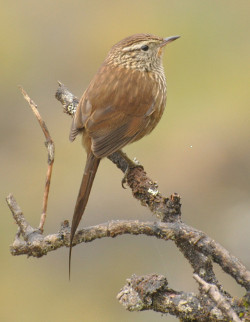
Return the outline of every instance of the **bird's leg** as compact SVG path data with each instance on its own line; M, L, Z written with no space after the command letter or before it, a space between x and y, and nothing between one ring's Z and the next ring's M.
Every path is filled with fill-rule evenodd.
M130 171L130 170L138 167L143 169L143 168L140 164L138 160L135 157L133 161L131 159L127 157L126 153L125 153L121 150L118 151L118 152L126 163L127 164L127 168L126 168L124 176L121 182L123 188L125 189L127 187L123 186L127 183L127 178Z

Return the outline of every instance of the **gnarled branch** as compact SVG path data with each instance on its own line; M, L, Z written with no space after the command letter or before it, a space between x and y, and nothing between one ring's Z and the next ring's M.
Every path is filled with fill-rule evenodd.
M129 311L137 311L150 310L167 313L174 315L182 321L195 321L199 322L206 321L229 321L229 320L237 322L241 321L232 309L232 306L236 311L240 311L237 301L232 300L228 308L228 311L220 310L222 303L218 303L210 299L206 294L197 294L177 291L168 287L167 278L161 275L151 274L153 275L138 276L134 275L129 279L127 279L125 286L120 291L117 296L117 298L122 305ZM220 298L222 301L222 296L220 292ZM226 301L223 297L224 303ZM199 276L198 278L203 281Z
M178 292L169 288L165 276L152 275L139 277L133 276L118 295L119 300L128 310L143 310L150 309L164 313L169 313L175 315L184 321L239 321L239 316L245 318L248 313L246 304L249 304L250 274L242 263L219 244L202 232L183 223L181 219L181 198L176 192L169 197L165 197L159 192L157 184L148 177L142 166L130 167L133 162L122 152L116 152L108 157L122 172L126 173L127 183L134 197L153 212L162 222L114 221L85 228L77 231L73 243L74 245L84 242L88 242L105 237L114 237L124 234L130 234L137 235L142 234L166 240L172 240L190 263L194 271L194 277L200 285L198 294ZM12 255L21 255L25 254L29 256L40 257L63 246L69 247L70 228L68 221L64 221L58 233L44 236L41 229L35 229L29 225L13 196L9 194L7 201L9 207L18 226L18 231L11 248ZM233 277L235 281L247 290L245 297L240 301L235 300L230 294L226 292L218 281L213 270L213 262L218 263L224 271ZM79 100L60 82L56 97L62 104L64 112L73 116ZM26 97L31 107L32 100Z

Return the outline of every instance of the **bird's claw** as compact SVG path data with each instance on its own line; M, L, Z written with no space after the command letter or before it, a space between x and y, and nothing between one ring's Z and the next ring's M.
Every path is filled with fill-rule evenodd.
M129 165L126 170L123 178L122 179L121 184L123 189L127 189L126 188L125 184L127 183L127 177L130 170L131 169Z
M128 165L123 178L121 182L122 188L125 189L126 189L125 184L127 184L128 179L128 175L130 171L131 170L137 168L143 169L143 165L142 167L138 161L135 163L134 161L133 163Z

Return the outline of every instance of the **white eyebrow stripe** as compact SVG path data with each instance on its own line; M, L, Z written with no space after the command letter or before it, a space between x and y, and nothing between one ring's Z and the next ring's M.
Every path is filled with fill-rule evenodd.
M129 46L123 48L122 51L126 52L127 51L131 51L140 49L143 45L148 45L148 41L141 41L141 42L133 44ZM153 42L155 41L151 41L149 42Z

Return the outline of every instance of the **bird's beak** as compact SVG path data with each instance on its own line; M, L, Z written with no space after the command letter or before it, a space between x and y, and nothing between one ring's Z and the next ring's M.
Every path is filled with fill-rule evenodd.
M181 37L179 36L173 36L165 38L164 39L162 43L161 43L159 47L163 47L167 44Z

